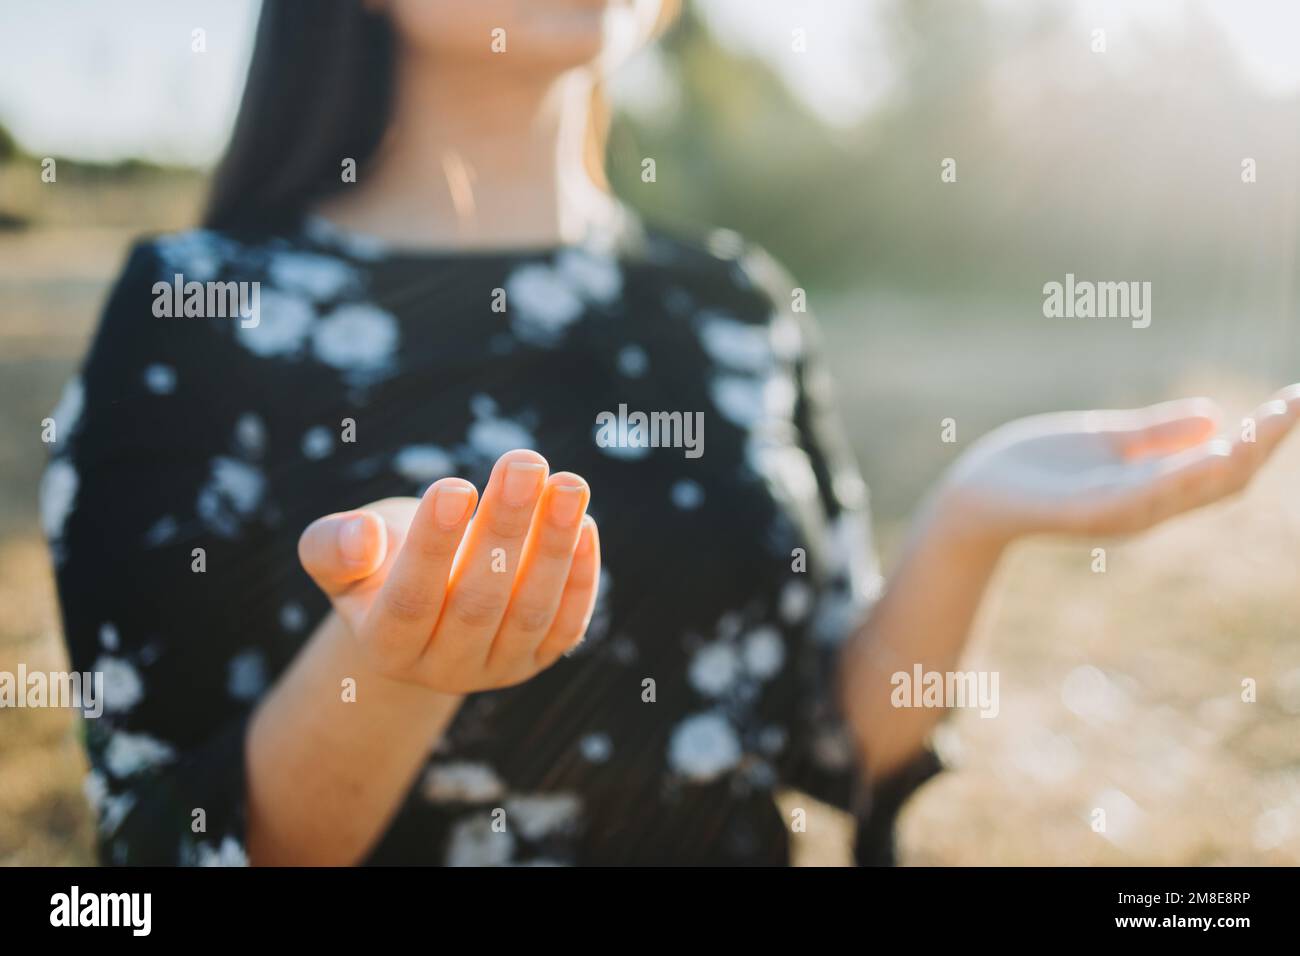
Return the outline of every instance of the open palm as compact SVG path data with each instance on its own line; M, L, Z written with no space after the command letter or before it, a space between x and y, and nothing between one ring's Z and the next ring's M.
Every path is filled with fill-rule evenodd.
M1292 385L1253 413L1253 434L1247 421L1234 441L1215 438L1222 415L1216 404L1206 399L1185 399L1132 410L1069 412L1040 415L1013 421L982 438L955 465L946 483L961 522L986 534L1005 539L1028 533L1122 534L1140 531L1166 519L1242 490L1300 416L1300 385Z

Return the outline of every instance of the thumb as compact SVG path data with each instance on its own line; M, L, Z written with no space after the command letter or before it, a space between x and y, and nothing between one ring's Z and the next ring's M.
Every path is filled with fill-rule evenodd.
M1173 454L1199 445L1214 437L1224 414L1218 405L1209 399L1196 398L1169 401L1120 414L1124 417L1117 425L1123 455L1127 460Z
M387 528L383 519L372 511L353 511L328 515L315 521L303 532L298 545L298 554L302 566L327 596L333 598L354 583L374 573L384 561L387 549Z

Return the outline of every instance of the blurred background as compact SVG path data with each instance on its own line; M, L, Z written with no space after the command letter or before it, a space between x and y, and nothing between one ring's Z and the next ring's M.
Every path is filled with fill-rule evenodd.
M1237 416L1299 375L1300 5L1288 0L804 0L696 0L667 38L616 77L609 169L618 192L652 221L671 227L729 226L764 245L798 277L823 325L844 417L872 490L879 547L888 568L923 489L976 437L1005 419L1047 410L1139 404L1185 394L1211 394ZM966 666L1000 673L1001 714L957 713L937 741L954 770L922 789L901 818L905 864L1300 864L1300 438L1293 439L1246 495L1132 541L1028 542L1009 555L985 607ZM256 0L51 0L0 7L0 670L63 668L65 657L35 496L45 456L39 428L85 348L107 290L134 236L190 226L236 109L257 15ZM9 710L0 713L0 864L87 863L93 858L76 724L65 711ZM1152 322L1044 318L1042 286L1069 273L1083 279L1152 282ZM844 863L843 819L816 807L797 851L801 863ZM656 158L657 182L640 182L641 158ZM1107 547L1107 572L1092 573L1092 548ZM939 441L943 418L956 419L957 443ZM40 181L45 157L57 160L57 183ZM206 53L191 52L193 29L206 30ZM1091 830L1093 809L1106 809L1106 833ZM955 159L956 182L940 181L943 160ZM1258 700L1242 701L1242 680L1256 681Z

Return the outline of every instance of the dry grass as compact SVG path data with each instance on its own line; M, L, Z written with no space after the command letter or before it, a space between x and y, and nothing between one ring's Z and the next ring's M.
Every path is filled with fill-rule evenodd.
M1293 492L1300 469L1300 439L1295 439L1245 498L1183 519L1133 542L1026 543L1009 557L999 576L974 639L968 666L1000 672L1001 714L993 720L962 712L946 727L939 744L957 768L928 785L907 808L901 825L904 860L915 864L1300 864L1300 573L1300 500ZM989 335L993 318L937 328L886 318L892 306L878 303L871 321L850 320L846 305L829 310L828 335L850 425L874 485L884 553L890 554L923 479L934 476L954 449L937 444L937 420L957 408L968 437L1010 414L1109 398L1209 391L1244 410L1270 388L1259 375L1207 373L1205 356L1188 355L1138 379L1142 357L1117 349L1118 338L1096 343L1093 360L1062 363L1056 339L1010 334L1017 324L1003 318L1002 339ZM35 516L35 489L44 458L38 425L75 363L133 230L63 226L74 217L65 211L50 226L0 237L0 492L0 670L60 667L63 657L50 575ZM64 712L8 710L0 714L0 864L86 863L90 858L91 825L79 786L84 767L73 720ZM798 841L800 863L844 863L843 819L829 808L810 807L809 833ZM182 191L142 203L156 229L182 222L193 207L193 194ZM1107 809L1108 833L1095 834L1088 823L1094 807ZM1090 571L1092 547L1108 547L1106 574ZM1257 680L1258 702L1241 702L1241 680ZM74 212L88 199L62 198Z

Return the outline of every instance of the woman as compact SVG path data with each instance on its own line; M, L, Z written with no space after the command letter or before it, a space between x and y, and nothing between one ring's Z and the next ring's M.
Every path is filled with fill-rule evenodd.
M655 0L337 0L309 5L267 0L239 121L214 185L206 229L140 243L117 284L84 369L54 416L65 437L43 485L73 665L106 674L105 717L86 726L104 858L113 863L787 863L790 824L774 807L772 790L790 784L858 815L857 860L889 860L891 816L907 793L936 769L923 744L941 710L890 706L893 673L953 670L985 585L1006 545L1028 533L1106 534L1136 531L1240 489L1297 418L1296 386L1258 409L1255 442L1219 443L1213 405L1186 400L1134 411L1046 415L1009 424L971 448L927 499L901 563L883 595L867 539L865 489L836 426L812 324L790 308L792 282L734 236L687 242L644 227L610 198L600 171L599 97L592 77L651 35L667 14ZM253 290L244 312L164 318L155 306L179 282ZM706 424L688 448L684 431L598 436L595 424L631 411Z

